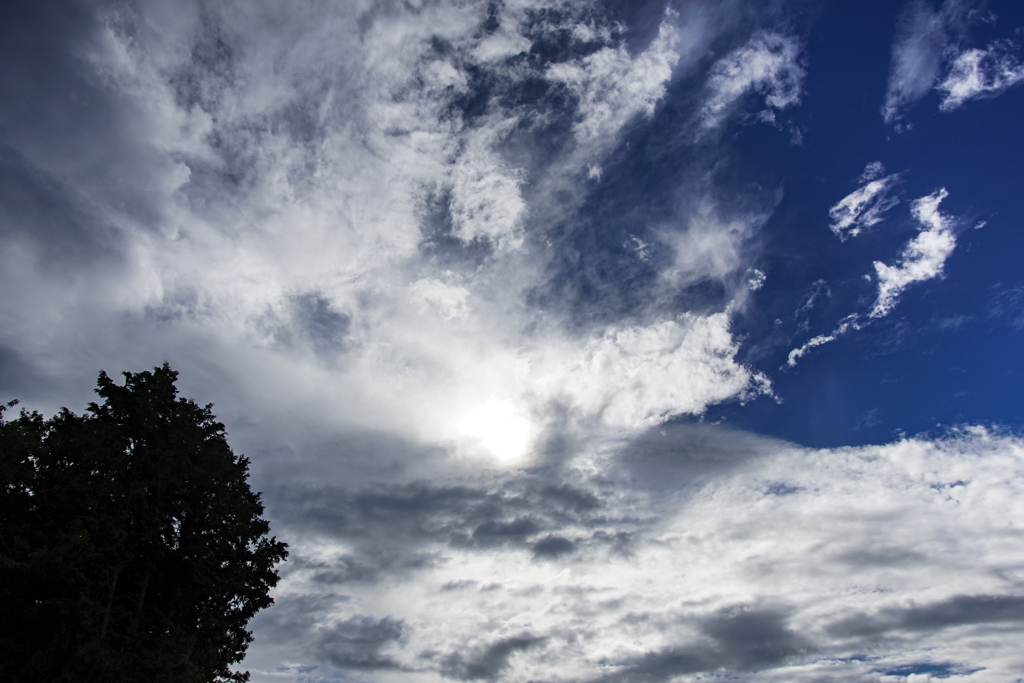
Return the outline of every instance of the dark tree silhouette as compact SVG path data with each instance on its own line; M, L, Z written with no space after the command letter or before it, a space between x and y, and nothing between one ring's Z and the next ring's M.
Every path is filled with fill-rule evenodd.
M223 427L207 407L177 396L176 373L165 364L152 372L126 373L123 387L101 372L96 390L104 403L92 403L81 417L65 409L48 421L35 411L5 422L0 406L0 617L0 681L94 681L199 682L248 680L248 673L231 672L230 665L240 662L252 637L245 626L256 613L274 602L268 593L279 578L274 566L287 557L286 545L270 536L259 495L248 486L248 460L232 453Z

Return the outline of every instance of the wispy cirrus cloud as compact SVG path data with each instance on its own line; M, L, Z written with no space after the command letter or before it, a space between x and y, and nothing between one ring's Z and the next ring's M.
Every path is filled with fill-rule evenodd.
M939 76L945 50L950 40L948 33L950 16L958 5L957 0L947 0L938 11L927 0L916 0L907 6L901 17L892 51L892 61L882 114L886 123L897 123L905 109L925 96L932 88Z

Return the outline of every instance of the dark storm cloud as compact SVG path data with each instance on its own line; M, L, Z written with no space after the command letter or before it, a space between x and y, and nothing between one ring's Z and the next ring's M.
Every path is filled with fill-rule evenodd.
M436 570L454 561L465 578L437 581L449 574L432 572L423 610L438 610L457 603L474 604L481 623L463 650L452 646L452 641L467 643L467 632L422 648L417 664L455 679L500 679L521 662L538 667L567 640L595 638L582 624L618 616L614 626L599 628L617 633L665 634L680 626L693 635L633 656L608 657L595 642L593 667L605 673L591 680L658 683L686 674L768 672L819 661L837 663L849 650L843 642L867 646L891 631L930 634L950 626L981 623L1012 624L1022 620L1022 599L1014 596L961 596L930 604L860 615L813 635L794 627L814 602L786 608L762 604L719 607L697 613L674 602L678 596L655 593L638 604L633 581L621 592L608 585L592 584L598 563L567 565L580 579L552 583L549 561L587 548L580 532L614 514L621 504L595 482L571 483L553 472L538 477L528 472L492 484L433 487L423 483L398 487L375 486L360 492L332 493L324 498L349 498L343 507L353 520L340 537L348 548L361 535L390 538L389 524L403 539L423 535L445 559L429 566ZM796 460L772 467L770 449L762 440L760 451L746 437L692 425L674 425L652 443L650 433L636 439L646 447L628 444L605 475L613 477L619 494L639 485L656 497L672 498L683 527L695 531L692 540L676 547L680 574L690 571L684 557L693 553L712 553L724 567L729 555L748 572L775 574L773 563L788 565L796 547L819 532L792 524L809 524L819 499L840 518L868 519L862 487L839 496L830 488L836 481L858 481L866 474L845 475L832 471L825 479L811 473L797 451L787 450ZM876 529L872 528L844 535L841 546L859 548L842 557L822 556L811 573L860 561L862 574L884 566L874 581L920 562L915 547L902 554L876 543ZM662 577L664 520L652 517L632 526L644 537L616 571L633 572L644 566ZM536 610L538 605L550 605L545 614L568 615L569 623L532 618L529 631L512 637L495 629L504 620ZM927 673L929 663L909 664L893 659L847 660L841 664L851 672L900 670ZM417 569L407 573L396 564L369 578L346 576L344 590L362 591L362 582L399 578L415 585ZM692 501L705 500L701 508L680 507L681 480L694 486ZM819 454L815 467L829 467L851 454ZM894 474L872 475L862 486L873 491ZM718 591L737 578L704 576ZM407 625L401 636L417 643L425 634ZM492 571L505 562L518 566L499 578ZM649 459L634 471L626 466L649 450ZM938 490L927 482L918 485L928 501ZM732 517L732 507L748 507L751 517ZM560 524L577 525L577 535L562 534ZM475 574L469 567L479 561L490 568ZM804 510L792 518L774 517L783 511ZM515 574L528 566L532 575L523 581ZM379 665L390 665L384 645ZM786 548L766 550L767 539ZM787 471L795 474L790 484L779 476ZM709 533L703 525L722 515ZM957 471L936 461L937 471ZM757 556L767 552L780 555L774 560ZM914 453L912 443L894 448ZM340 562L351 572L350 556ZM736 547L726 550L729 538L735 538ZM664 479L677 483L666 490ZM877 456L864 455L878 466ZM769 525L757 532L751 525Z
M382 648L401 639L405 628L403 622L388 618L378 619L364 616L349 619L318 630L315 644L312 647L312 654L318 659L341 669L369 670L393 668L400 668L393 660L381 652Z
M318 622L325 619L343 603L347 601L349 597L323 593L304 593L306 594L283 597L277 596L273 610L261 611L254 619L252 626L262 634L276 642L288 644L306 640L308 635L315 629Z
M418 570L435 566L437 557L429 553L407 553L400 551L377 551L361 555L347 555L328 562L307 561L300 557L289 571L312 570L309 580L314 584L329 585L338 585L356 582L371 583L379 581L386 575L390 577L405 575Z
M54 216L67 227L87 225L93 221L67 220L68 207L81 203L80 197L87 197L97 206L110 206L148 229L156 226L162 215L164 199L156 188L173 172L176 163L155 149L144 124L139 123L140 108L110 80L110 74L98 72L89 61L107 48L102 39L107 26L101 19L102 6L69 0L41 2L5 2L0 32L0 142L16 150L29 170L24 181L38 185L31 193L39 198L39 179L49 177L75 188L74 193L61 192L65 197L49 204L35 222L40 227ZM59 185L46 183L50 196ZM74 240L76 235L64 233L63 240Z
M320 581L340 582L371 579L381 572L419 567L424 560L417 550L431 544L482 550L506 547L529 549L536 558L555 558L575 550L578 544L558 531L574 527L586 534L590 544L628 547L636 521L607 507L599 491L586 489L567 483L552 485L547 478L525 476L498 483L493 489L466 485L437 486L422 482L397 486L375 486L354 491L333 487L311 487L271 489L268 500L284 524L301 524L328 537L344 539L364 550L366 555L344 557L332 567L322 567L317 575Z
M552 535L545 537L533 545L531 549L534 553L534 557L541 557L553 559L572 552L575 548L575 544L563 537Z
M350 316L338 312L333 308L330 300L316 291L292 297L292 324L287 328L309 340L318 353L323 354L343 348L348 334L351 321Z
M522 543L526 537L536 534L540 528L538 522L529 517L518 517L506 522L498 522L491 519L475 527L467 540L461 542L485 548L512 543Z
M448 521L453 518L461 520L460 529L484 523L489 515L497 512L501 498L484 490L461 486L438 487L422 482L403 486L381 486L374 489L354 492L338 487L308 488L289 487L269 494L276 503L283 521L310 523L322 533L352 538L397 538L407 540L431 538L439 534L449 536Z
M168 79L179 105L186 110L198 105L208 111L215 110L221 101L225 92L237 81L235 50L225 32L220 18L210 6L200 7L200 16L189 46L189 56Z
M808 641L788 628L786 612L764 608L726 608L700 623L699 630L708 639L703 643L663 649L651 652L633 660L621 662L606 660L605 665L617 668L616 673L600 678L601 681L663 681L682 675L723 670L744 671L768 669L778 666L790 658L814 650Z
M962 626L1024 622L1024 597L1011 595L960 595L946 600L923 606L884 609L873 615L863 613L846 618L828 627L832 634L845 637L858 636L879 636L892 631L930 631Z
M681 675L704 671L714 668L711 660L702 648L683 648L667 648L621 664L622 671L597 679L602 682L615 683L630 681L652 682L665 680Z
M421 240L419 249L427 260L423 271L428 272L437 269L451 269L457 272L470 273L482 267L487 259L493 255L494 251L493 245L485 239L462 240L455 234L451 206L452 198L450 190L445 189L430 194L425 198L421 212Z
M254 486L265 492L264 499L268 508L275 509L279 504L298 520L303 504L301 490L308 488L318 491L327 482L345 482L348 489L357 489L405 472L410 460L435 458L438 451L411 442L401 435L377 430L353 430L341 436L335 435L323 438L318 434L309 434L302 429L293 431L296 423L287 424L270 438L259 436L261 424L240 422L231 430L238 450L248 453L259 452L264 456L253 461ZM308 504L315 508L319 494L315 493ZM331 517L327 505L319 514ZM285 487L282 482L291 482Z
M74 282L73 274L94 265L123 267L122 238L103 214L103 199L116 195L124 209L152 219L155 211L136 193L148 176L139 165L138 150L131 148L123 102L91 73L84 56L96 47L102 26L93 7L77 2L14 2L4 3L0 13L0 235L6 248L21 248L19 262L24 266L21 301L31 301L37 293L31 284L32 266L46 276ZM28 357L22 373L33 373Z
M462 579L460 580L450 581L443 584L440 589L442 592L449 591L467 590L476 588L479 584L477 581L468 579Z
M535 557L542 558L550 558L554 559L571 552L575 549L575 543L569 539L556 535L549 535L532 544L532 550Z
M445 676L462 680L493 680L508 667L510 657L517 652L521 652L542 644L546 639L527 634L505 638L492 643L477 651L468 654L454 653L443 658L441 671Z
M743 433L681 420L674 424L667 424L649 429L624 445L617 458L617 462L634 486L653 491L683 490L701 486L713 477L722 476L764 456L764 439ZM788 492L786 482L772 482L768 492L778 495Z
M349 600L348 596L308 593L303 595L278 597L273 610L260 613L252 623L254 629L273 642L306 651L310 656L339 668L359 670L393 668L398 666L380 650L401 639L407 627L401 620L358 615L332 623L331 616Z
M346 544L347 550L332 560L313 560L296 551L286 571L299 573L318 586L343 586L355 583L365 585L438 567L445 553L523 551L538 562L569 559L575 561L598 549L628 557L658 520L649 510L640 516L622 502L633 488L657 494L699 490L713 477L727 474L764 455L764 443L745 435L688 423L655 428L623 445L610 472L595 481L567 481L557 467L506 475L485 486L479 481L445 484L422 481L400 485L371 484L354 489L308 483L268 487L267 501L281 529L300 528ZM795 495L804 489L779 481L768 483L766 495ZM454 583L446 591L470 586Z
M52 383L49 378L35 370L29 362L16 350L0 344L0 388L4 392L0 397L0 404L16 398L22 400L35 398L52 390Z
M602 504L599 498L592 492L578 488L566 483L545 485L538 493L541 499L552 503L552 510L565 512L570 511L576 514L590 513L601 508Z
M731 668L746 670L765 668L777 665L792 656L809 651L810 644L786 626L786 612L769 609L729 609L717 614L702 625L702 631L716 642L721 658Z
M588 524L600 521L601 501L595 493L579 489L569 484L554 486L528 477L499 484L493 489L462 485L440 486L422 482L405 485L380 486L354 491L339 488L283 489L270 494L281 505L284 518L316 520L325 533L336 533L355 538L376 536L385 527L391 535L422 538L441 537L511 538L528 535L548 524L547 520Z
M862 567L871 566L886 566L901 567L927 564L930 560L926 555L903 547L887 545L880 545L876 546L863 546L851 551L840 553L834 556L835 560L849 565Z
M100 258L116 256L116 233L108 227L103 226L95 213L88 208L84 199L51 175L35 166L17 150L7 145L0 144L0 237L11 243L31 247L45 268L57 269L84 265Z
M92 129L108 132L111 122L105 120L113 111L94 83L87 79L77 53L91 46L101 28L93 8L81 2L13 0L0 7L0 132L4 137L39 145L49 140L57 147L68 144L92 147L95 141L79 139L75 132Z

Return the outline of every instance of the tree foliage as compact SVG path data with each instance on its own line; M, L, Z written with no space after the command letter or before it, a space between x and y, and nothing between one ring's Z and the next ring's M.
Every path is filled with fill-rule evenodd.
M287 556L286 545L271 537L260 498L248 485L248 459L232 453L223 427L207 407L177 396L176 373L166 365L151 372L126 373L123 387L101 372L96 390L104 403L91 403L82 417L65 409L47 421L36 411L5 422L0 408L0 575L0 681L117 681L176 682L246 681L249 673L231 672L230 665L240 662L253 635L245 627L256 613L274 602L268 593L278 580L275 566Z

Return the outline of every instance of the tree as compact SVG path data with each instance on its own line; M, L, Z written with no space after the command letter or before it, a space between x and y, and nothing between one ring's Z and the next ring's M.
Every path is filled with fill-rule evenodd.
M104 403L91 403L82 417L64 409L48 421L35 411L6 422L0 405L0 567L0 681L143 681L147 683L245 681L250 674L232 672L229 666L242 660L252 636L245 626L258 611L274 603L268 592L279 580L275 566L287 557L286 545L271 537L260 498L248 485L248 459L232 453L222 424L216 421L211 408L177 396L176 374L166 363L152 372L124 373L125 385L119 386L101 371L96 391Z

